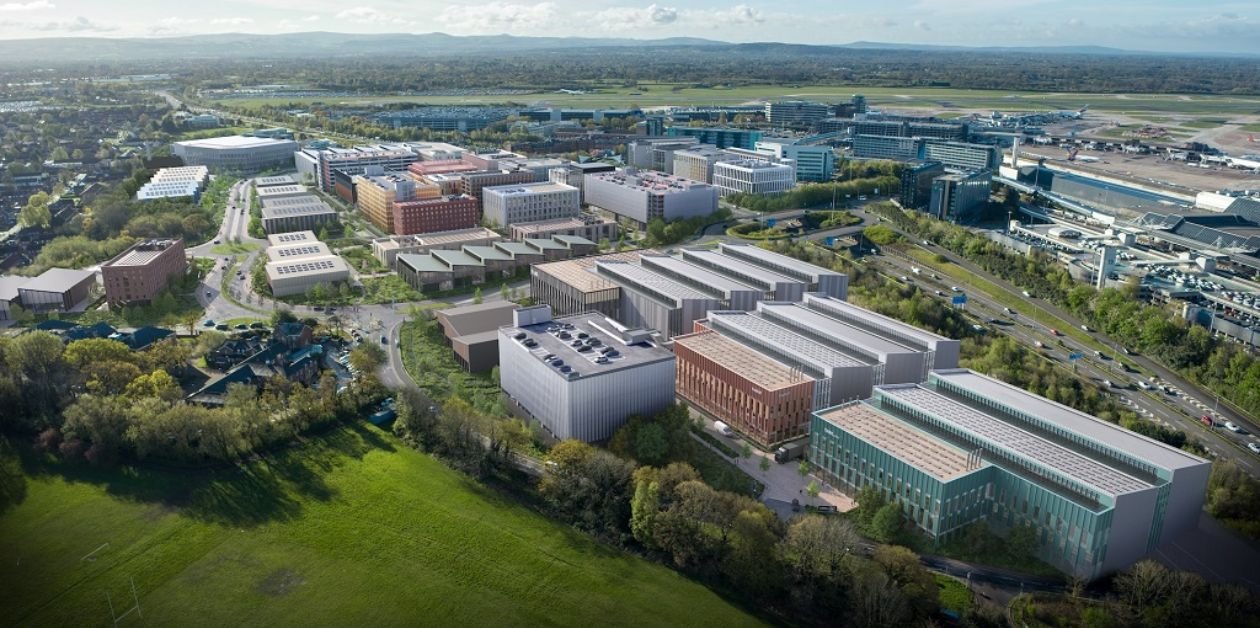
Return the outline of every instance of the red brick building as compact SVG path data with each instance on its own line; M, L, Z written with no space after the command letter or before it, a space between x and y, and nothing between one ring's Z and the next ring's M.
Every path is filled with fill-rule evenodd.
M478 204L476 198L466 195L427 199L421 199L393 203L393 234L398 235L422 234L471 228L477 226L479 219Z
M708 330L697 324L698 332L673 338L673 345L676 358L676 391L679 396L724 422L762 447L768 449L781 442L807 434L810 423L814 382L810 377L714 331Z
M173 280L186 274L188 264L182 239L162 240L155 239L139 243L104 264L101 268L106 298L111 307L133 305L148 304Z

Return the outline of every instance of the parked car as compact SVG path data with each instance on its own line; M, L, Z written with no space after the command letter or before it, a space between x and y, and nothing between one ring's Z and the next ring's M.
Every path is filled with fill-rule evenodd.
M727 437L734 437L736 433L730 426L725 423L721 421L715 421L714 426L715 430Z
M211 319L208 319L204 321L203 325L206 327L213 327L216 325L215 321Z

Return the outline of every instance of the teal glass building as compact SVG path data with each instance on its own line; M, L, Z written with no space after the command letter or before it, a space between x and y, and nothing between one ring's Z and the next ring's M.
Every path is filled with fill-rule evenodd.
M1000 535L1017 525L1031 525L1037 532L1037 556L1065 572L1090 580L1123 568L1141 559L1158 545L1197 525L1210 472L1210 462L967 369L933 371L925 383L877 386L871 398L814 412L811 427L810 461L836 486L851 493L871 484L901 505L905 517L937 542L948 539L973 521L983 520Z

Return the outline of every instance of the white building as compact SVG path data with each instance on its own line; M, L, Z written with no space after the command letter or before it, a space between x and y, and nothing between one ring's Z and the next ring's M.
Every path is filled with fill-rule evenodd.
M705 183L653 171L637 171L629 170L588 175L586 179L586 199L588 204L621 216L632 219L643 225L656 218L668 221L684 218L708 216L718 209L718 192L715 187Z
M302 149L293 155L295 165L300 176L304 179L308 177L314 181L322 191L329 192L334 186L332 170L340 170L349 175L363 175L369 166L379 166L385 171L404 171L411 164L419 160L417 155L409 145L384 144L363 146L351 148Z
M265 268L273 296L280 297L301 294L318 284L330 285L350 280L350 268L341 258L333 253L309 231L292 233L269 235L270 246L267 251L269 260Z
M299 144L292 140L239 136L233 136L177 142L172 144L172 154L183 159L185 164L205 166L215 171L246 174L268 169L288 170L294 166L294 151L299 150Z
M337 219L336 211L313 194L302 195L271 199L263 202L261 217L264 230L269 234L309 230L315 231L327 224L335 223Z
M484 219L494 225L505 227L526 222L533 222L575 217L580 213L580 193L578 188L562 183L547 182L543 183L523 184L486 187L482 189L483 213Z
M721 196L737 193L774 195L789 191L795 184L795 173L792 166L758 159L747 159L738 161L715 163L713 177L714 185Z
M715 164L726 161L734 161L740 158L725 150L711 145L699 145L694 148L674 151L673 175L695 181L712 184Z
M209 179L208 169L204 166L186 166L160 169L136 193L137 200L146 200L162 198L191 198L196 199L204 189Z
M672 352L658 345L646 331L627 329L600 314L590 313L553 320L550 307L543 305L514 311L514 326L499 328L500 385L512 402L558 439L573 438L589 442L607 439L633 415L651 415L669 406L675 397L675 358Z
M795 168L797 181L830 181L834 175L836 161L833 149L826 145L801 145L794 143L798 140L788 138L766 138L756 143L756 150L772 156L777 160L791 160Z

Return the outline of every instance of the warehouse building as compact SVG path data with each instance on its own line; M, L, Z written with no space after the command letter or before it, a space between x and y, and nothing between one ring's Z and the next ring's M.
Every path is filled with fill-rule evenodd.
M644 266L623 262L597 261L594 270L600 275L610 279L621 287L617 316L617 320L632 326L654 330L666 338L691 332L694 321L704 318L707 311L721 308L721 301L709 293L695 289L671 279Z
M89 270L50 268L34 278L25 278L24 282L17 286L17 298L22 308L30 312L71 311L86 303L96 285L96 272Z
M291 175L275 175L273 176L258 177L253 180L255 187L267 187L283 185L295 185L299 183Z
M720 243L719 250L723 255L740 259L775 272L807 283L806 292L818 292L842 300L847 298L848 278L846 274L833 271L778 253L753 245L729 243Z
M633 415L652 415L673 404L675 395L675 358L673 353L657 344L646 331L627 328L595 312L553 320L549 306L517 309L513 325L499 329L499 350L502 388L514 409L522 411L558 439L573 438L589 442L606 440Z
M337 223L337 212L317 196L310 194L267 199L262 202L261 217L263 229L269 234L302 231L317 231L325 225Z
M401 279L419 291L439 291L480 284L491 279L510 278L521 269L544 260L566 259L586 255L594 251L595 243L573 236L556 236L551 239L538 239L521 242L495 242L490 245L465 245L457 249L436 248L420 254L400 253L395 255L395 267Z
M719 300L720 309L729 310L752 310L764 296L764 292L757 288L734 280L706 268L689 263L678 258L660 254L644 254L640 258L640 265L671 280L707 294Z
M350 280L350 268L340 257L332 253L324 243L318 240L311 231L269 235L271 246L266 250L269 260L264 267L273 296L279 297L301 294L319 284L329 285Z
M443 330L444 336L452 351L452 355L465 371L475 373L490 371L499 364L498 339L498 328L513 324L513 312L520 307L509 300L490 303L477 304L438 310L434 316Z
M261 201L264 205L269 201L290 197L306 196L310 194L308 190L305 186L296 184L288 185L266 186L259 188L255 188L255 192L259 201Z
M303 243L307 243L320 242L312 231L300 231L298 232L269 234L267 238L270 246L279 246Z
M812 419L809 460L834 484L851 492L872 485L901 507L904 516L936 541L949 540L974 521L984 521L1001 534L1020 524L1035 529L1037 557L1066 572L1089 581L1124 568L1198 523L1211 466L1208 461L974 372L958 369L933 372L926 383L876 387L871 399L817 411Z
M810 424L814 381L800 370L786 365L711 330L702 330L695 333L674 337L672 345L677 360L676 391L678 396L727 424L766 450L779 443L805 434Z

